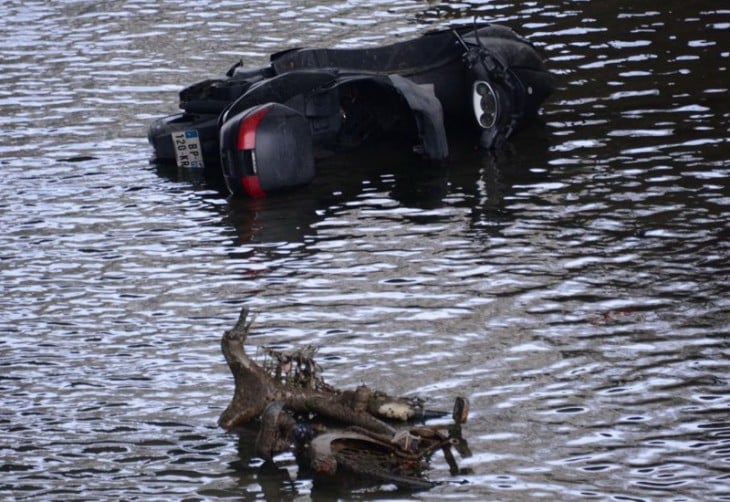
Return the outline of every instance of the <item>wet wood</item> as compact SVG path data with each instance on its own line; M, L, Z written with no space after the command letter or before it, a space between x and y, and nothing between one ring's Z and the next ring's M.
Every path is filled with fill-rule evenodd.
M256 419L260 427L255 442L255 453L269 462L277 452L293 450L299 462L317 478L340 479L342 473L393 483L406 489L424 489L433 485L421 476L433 452L441 450L453 476L460 472L451 450L453 446L463 458L471 454L461 435L461 425L467 421L468 401L462 397L456 399L452 416L454 422L447 426L413 426L406 423L412 419L425 417L422 400L415 398L393 397L362 385L353 390L340 391L325 383L314 360L315 348L309 347L290 353L269 350L265 361L261 365L248 356L244 346L252 325L248 320L248 311L244 307L234 328L224 333L222 340L222 350L234 378L234 397L219 418L219 426L231 431Z
M423 409L418 399L396 398L380 392L375 392L364 385L349 391L340 391L329 386L317 375L316 366L312 358L313 350L301 352L296 356L280 362L268 371L248 356L244 347L251 325L247 320L249 311L244 307L234 328L224 334L222 340L222 351L234 378L235 389L233 399L219 418L219 425L228 431L261 415L269 403L280 401L293 411L316 413L346 424L358 426L376 433L395 434L395 428L382 420L406 420L414 418L423 413Z

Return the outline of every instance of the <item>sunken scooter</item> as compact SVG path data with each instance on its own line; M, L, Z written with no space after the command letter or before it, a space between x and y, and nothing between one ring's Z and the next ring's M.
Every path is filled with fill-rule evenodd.
M394 139L428 161L442 161L449 156L447 133L467 135L485 149L499 148L509 138L536 118L539 108L553 90L553 80L533 45L503 25L464 26L428 33L415 39L379 47L356 49L296 48L271 55L269 66L250 69L237 62L223 77L199 82L180 91L180 113L158 119L149 127L148 138L154 149L154 162L175 164L183 168L221 172L231 193L260 198L273 191L309 183L315 176L315 161L321 156L348 150L381 138Z

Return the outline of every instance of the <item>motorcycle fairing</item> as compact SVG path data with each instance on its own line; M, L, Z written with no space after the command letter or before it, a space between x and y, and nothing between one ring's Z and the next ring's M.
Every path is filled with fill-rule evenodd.
M351 148L377 135L390 135L413 136L413 123L418 142L414 147L430 160L442 160L448 156L448 147L441 104L430 86L417 84L399 75L347 75L338 77L336 72L325 70L298 70L278 76L254 86L221 114L220 124L253 106L268 102L280 103L299 112L310 121L314 142L334 149ZM356 100L366 101L367 104L355 103Z

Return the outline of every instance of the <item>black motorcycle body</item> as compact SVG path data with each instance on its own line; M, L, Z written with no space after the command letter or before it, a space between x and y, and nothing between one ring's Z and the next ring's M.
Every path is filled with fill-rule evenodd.
M236 63L223 78L201 81L180 91L180 106L183 112L156 120L149 128L148 136L158 163L174 163L185 169L221 170L230 192L259 198L274 191L308 183L315 176L315 159L320 155L351 149L382 137L395 138L430 161L440 161L448 157L447 129L473 135L483 148L499 148L514 133L534 120L542 103L553 91L553 82L534 46L508 28L496 24L436 31L411 40L380 47L357 49L295 49L273 54L269 66L250 70Z

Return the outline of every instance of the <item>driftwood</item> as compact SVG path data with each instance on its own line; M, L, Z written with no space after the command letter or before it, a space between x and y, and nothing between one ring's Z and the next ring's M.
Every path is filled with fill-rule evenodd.
M318 375L319 369L314 360L315 349L308 347L288 354L269 350L264 364L260 365L246 354L244 345L252 322L247 322L248 310L244 307L235 326L222 336L222 350L234 378L235 388L232 400L219 419L219 425L229 431L255 420L260 420L260 428L256 443L256 453L266 460L271 460L274 454L291 449L304 458L316 475L333 475L339 468L411 488L423 488L431 485L420 478L428 457L436 450L442 449L453 475L459 471L449 447L455 446L463 457L469 454L467 444L461 437L461 424L467 420L468 402L462 398L457 398L453 414L454 423L447 427L403 427L410 421L427 418L435 414L423 409L423 401L417 398L392 397L362 385L353 390L341 391L330 386Z

